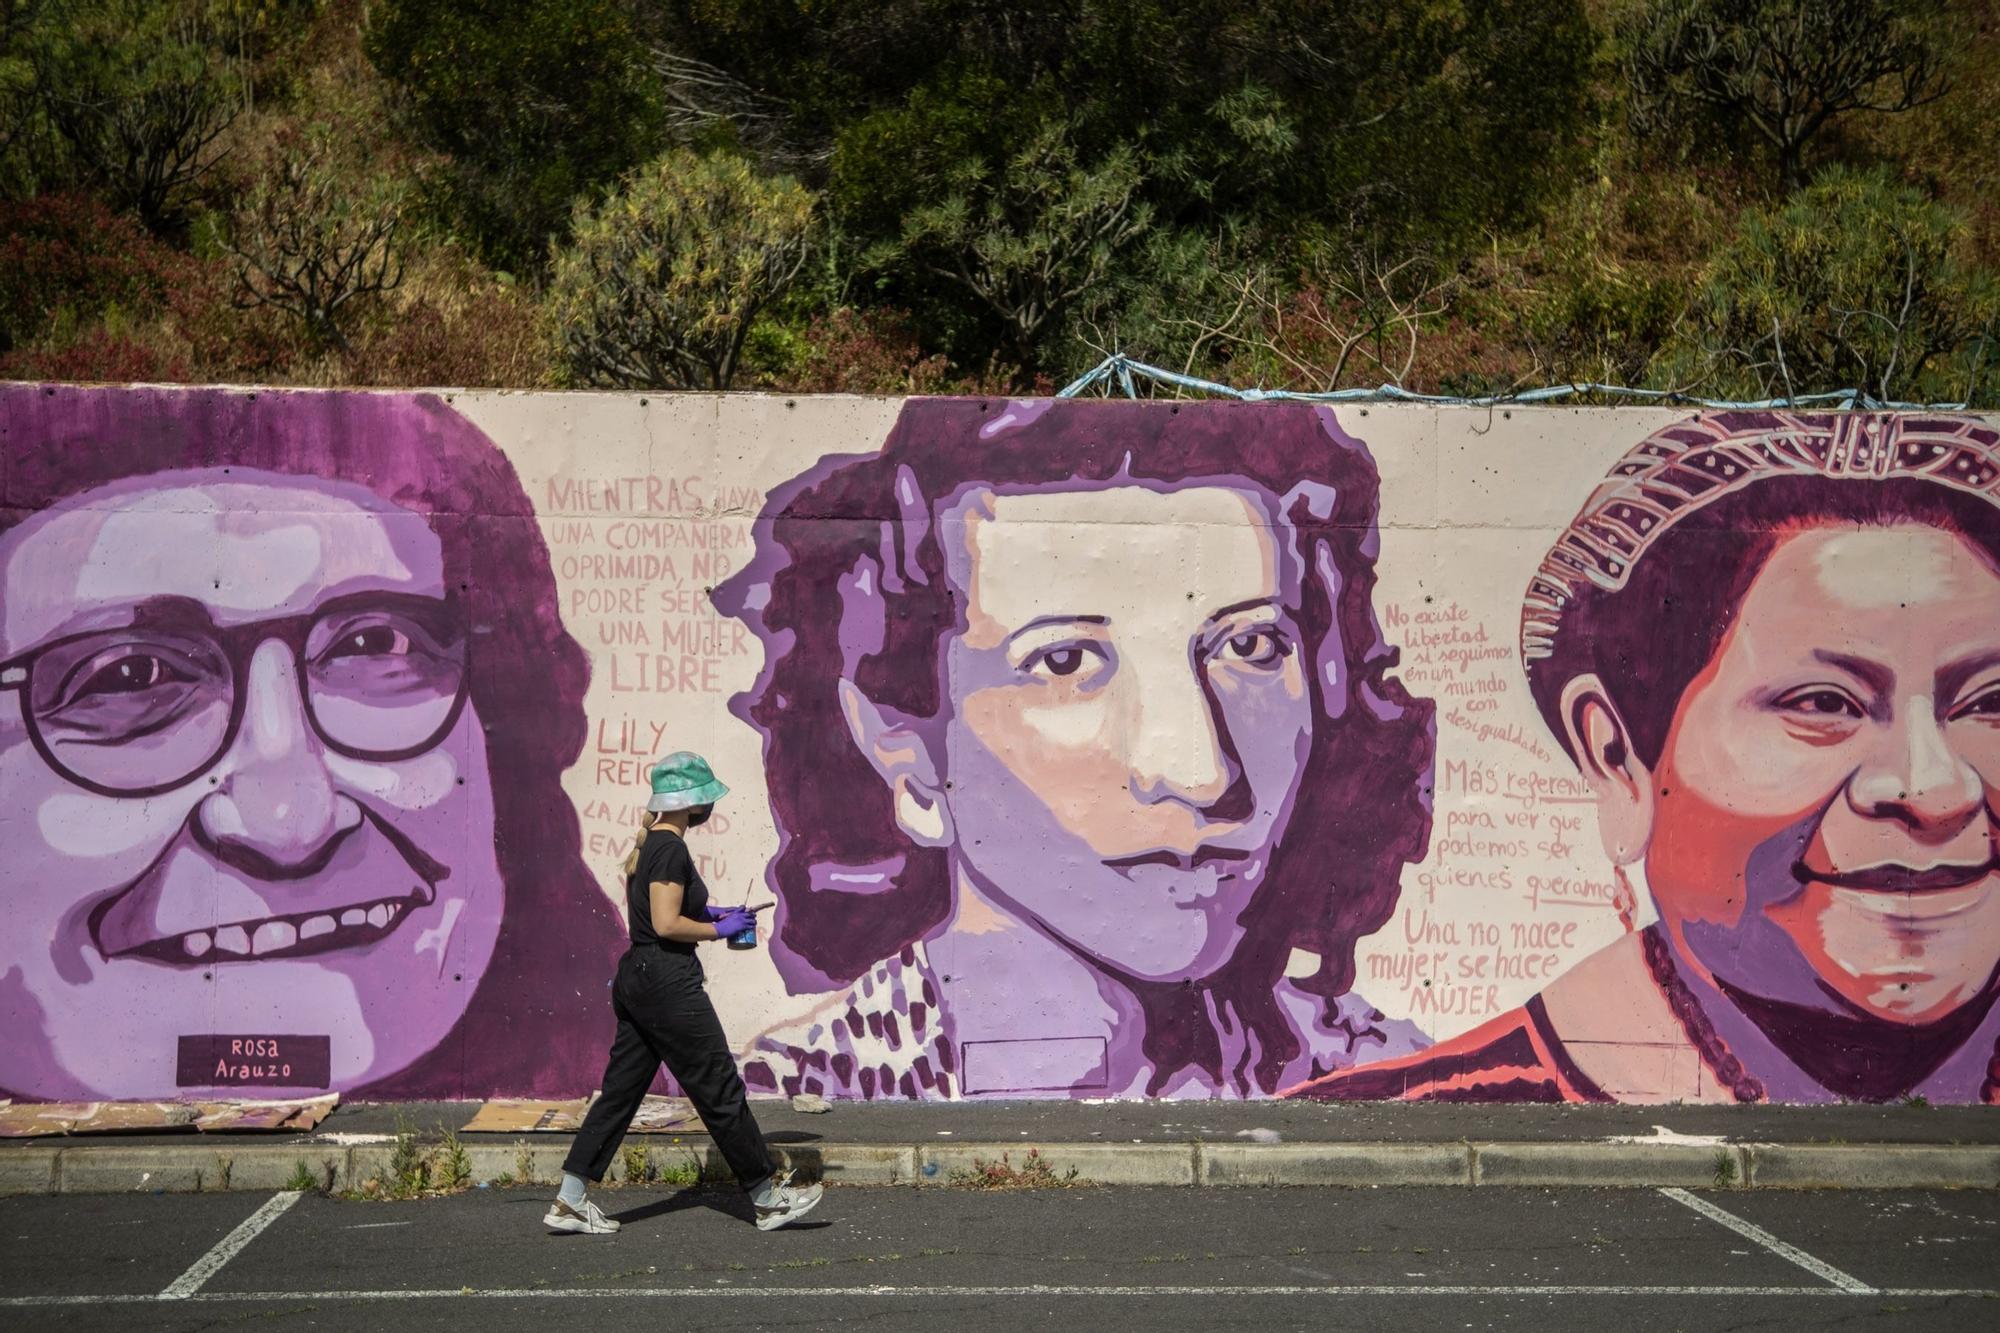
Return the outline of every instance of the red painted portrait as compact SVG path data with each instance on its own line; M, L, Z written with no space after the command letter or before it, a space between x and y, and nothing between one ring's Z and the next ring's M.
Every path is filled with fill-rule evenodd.
M1665 1102L1995 1101L2000 1071L2000 870L1996 870L1996 794L2000 792L2000 434L1974 418L1907 415L1715 413L1679 423L1646 439L1622 459L1539 564L1524 601L1521 655L1538 711L1589 787L1628 923L1655 916L1552 983L1524 1006L1418 1056L1334 1074L1293 1090L1307 1097Z

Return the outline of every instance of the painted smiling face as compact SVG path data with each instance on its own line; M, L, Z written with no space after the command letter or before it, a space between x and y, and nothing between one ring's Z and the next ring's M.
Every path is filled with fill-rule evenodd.
M466 695L466 636L444 578L442 543L423 519L348 484L235 470L158 475L81 494L0 536L0 781L7 793L8 929L0 943L0 1067L13 1090L34 1095L140 1097L242 1083L242 1073L204 1067L205 1059L280 1055L258 1079L260 1088L351 1087L397 1072L434 1047L454 1025L491 959L503 906L482 730Z
M1645 870L1663 917L1707 965L1757 983L1756 937L1765 921L1783 931L1826 988L1863 1012L1909 1024L1940 1018L1982 991L2000 964L2000 875L1995 874L1996 794L2000 794L2000 569L1955 533L1914 523L1884 528L1813 527L1782 540L1754 581L1721 648L1684 695L1653 784L1660 794Z
M974 496L945 517L951 576L965 603L964 627L944 647L944 672L953 708L943 737L945 794L958 862L991 896L1078 949L1135 976L1156 979L1206 976L1227 962L1243 935L1238 919L1268 873L1271 855L1287 823L1310 746L1312 717L1305 644L1295 619L1301 578L1267 499L1223 486L1197 485L1163 492L1130 485L1102 489ZM1114 560L1094 537L1108 522L1120 533Z

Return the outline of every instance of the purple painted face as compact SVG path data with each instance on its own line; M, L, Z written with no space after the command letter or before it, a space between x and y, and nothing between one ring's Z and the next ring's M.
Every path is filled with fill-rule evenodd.
M240 1080L191 1069L183 1037L233 1060L231 1041L298 1037L298 1083L261 1081L260 1088L353 1087L395 1073L435 1046L457 1021L491 959L504 904L482 727L466 697L466 634L444 580L442 545L425 520L350 484L234 469L162 474L85 492L0 537L0 771L9 927L0 943L0 1064L15 1092L48 1097L152 1097L230 1085L240 1096Z
M950 573L965 605L963 629L944 644L943 665L952 710L941 741L951 840L959 870L986 896L1077 949L1130 974L1151 979L1207 976L1226 963L1243 936L1239 918L1262 883L1292 808L1311 740L1312 709L1302 635L1294 619L1301 577L1265 497L1231 487L1199 484L1163 491L1141 486L972 495L943 518ZM1108 558L1097 535L1118 531L1116 556Z

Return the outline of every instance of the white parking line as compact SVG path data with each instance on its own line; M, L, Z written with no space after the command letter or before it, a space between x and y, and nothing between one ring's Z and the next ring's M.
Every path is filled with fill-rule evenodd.
M1668 1187L1660 1190L1663 1195L1695 1211L1848 1293L1858 1295L1876 1294L1876 1289L1833 1266L1778 1238L1767 1231L1683 1189Z
M1895 1298L2000 1298L2000 1291L1988 1288L1865 1288L1858 1290L1830 1286L1456 1285L1316 1285L1114 1286L846 1286L824 1287L665 1287L618 1289L494 1289L324 1290L198 1293L183 1297L160 1295L67 1295L0 1297L0 1308L152 1303L175 1299L210 1304L290 1302L377 1302L473 1299L530 1300L718 1299L961 1298L991 1297L1126 1298L1355 1296L1360 1297L1657 1297L1849 1299L1864 1296Z
M159 1294L159 1299L174 1300L192 1298L210 1278L302 1197L302 1191L288 1191L277 1194L262 1205Z

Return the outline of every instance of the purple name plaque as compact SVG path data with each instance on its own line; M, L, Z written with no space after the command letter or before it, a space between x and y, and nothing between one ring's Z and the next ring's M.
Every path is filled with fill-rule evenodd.
M207 1034L178 1037L177 1085L183 1087L327 1087L330 1082L330 1036Z

